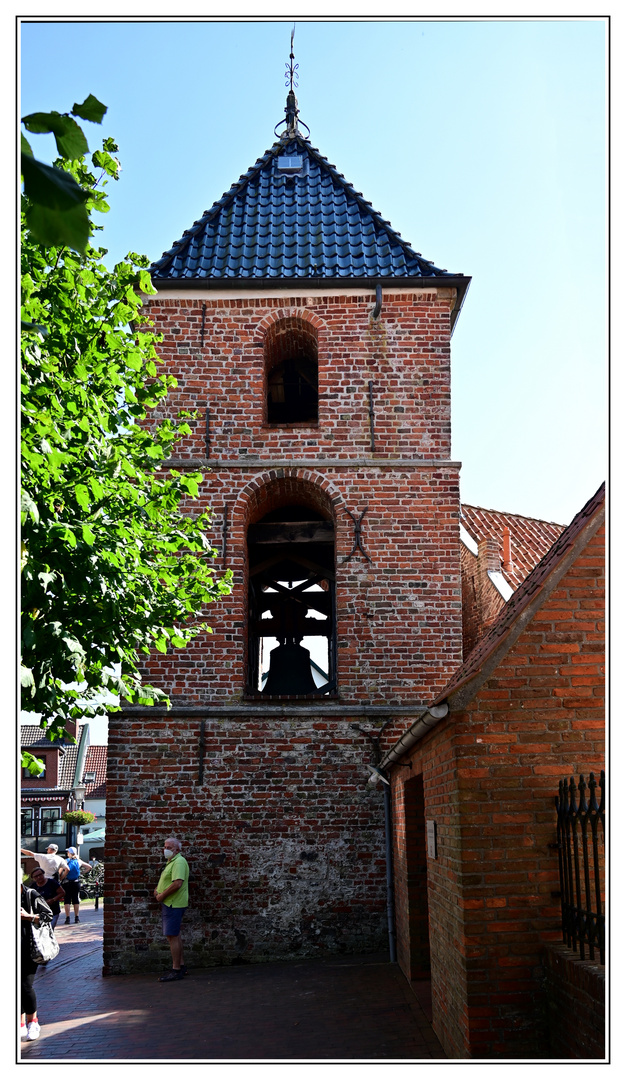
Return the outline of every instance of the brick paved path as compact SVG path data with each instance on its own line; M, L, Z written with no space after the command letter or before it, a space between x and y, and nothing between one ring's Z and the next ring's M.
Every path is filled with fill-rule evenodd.
M193 1060L225 1061L318 1060L334 1061L419 1060L444 1059L444 1054L417 999L396 965L389 965L384 955L330 958L319 960L192 970L181 983L159 984L155 975L101 976L102 911L81 910L81 924L57 927L61 954L35 978L42 1035L35 1043L20 1042L22 1061Z

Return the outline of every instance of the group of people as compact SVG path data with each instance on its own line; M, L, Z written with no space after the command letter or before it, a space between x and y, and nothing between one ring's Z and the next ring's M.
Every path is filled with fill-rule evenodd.
M34 859L38 864L31 874L32 887L27 886L21 881L21 1035L31 1042L40 1036L40 1027L37 1015L37 1002L33 984L38 966L31 956L31 923L38 925L47 920L54 929L59 917L61 901L65 906L65 925L70 924L70 907L74 905L75 923L79 923L79 881L81 868L91 870L91 864L81 862L74 847L67 848L67 860L58 855L58 845L50 844L45 855L22 849L22 854ZM181 841L171 836L165 842L162 852L165 863L153 895L161 908L162 930L170 948L172 968L160 976L159 982L170 982L182 980L188 971L184 962L181 934L182 920L188 905L189 866L181 851Z
M65 914L65 925L70 925L70 912L73 905L75 923L80 922L80 875L81 869L88 871L92 869L91 864L79 859L76 848L71 846L66 849L67 860L58 854L58 845L52 843L47 847L46 855L21 848L21 854L34 859L39 865L31 875L33 886L50 906L53 913L53 929L60 915L60 902L64 902Z
M91 870L91 865L79 859L76 848L68 847L66 860L58 854L58 845L50 843L45 854L33 852L27 849L21 849L22 854L35 860L38 864L31 873L29 885L25 885L20 876L21 908L21 1033L29 1042L37 1039L41 1033L37 1013L37 1000L33 982L39 965L31 957L31 924L40 925L42 921L49 922L54 930L60 916L62 902L65 910L65 925L70 925L70 912L73 905L75 923L80 923L80 869Z

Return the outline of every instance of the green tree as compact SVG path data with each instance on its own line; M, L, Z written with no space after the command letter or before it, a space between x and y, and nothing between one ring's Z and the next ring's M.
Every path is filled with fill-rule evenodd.
M191 430L185 417L155 421L154 416L176 379L160 372L155 337L142 310L142 293L153 293L146 257L130 254L110 271L102 262L106 251L87 244L84 256L69 247L41 244L42 214L36 213L36 237L31 227L33 202L23 194L22 277L22 707L41 716L40 724L52 739L61 738L69 720L110 710L101 700L107 692L144 705L168 701L162 689L142 684L139 654L186 646L198 633L207 632L206 605L230 589L231 573L215 575L209 540L210 510L192 512L202 474L181 473L166 466L175 443ZM75 148L53 164L83 192L91 236L96 228L90 214L108 210L104 190L108 177L118 177L117 146L108 138L90 160L99 176ZM36 759L28 754L22 764L37 772Z

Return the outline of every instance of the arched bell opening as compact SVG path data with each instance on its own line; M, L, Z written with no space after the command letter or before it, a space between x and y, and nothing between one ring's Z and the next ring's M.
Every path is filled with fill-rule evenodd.
M327 519L321 511L309 505L298 505L291 503L271 510L258 521L248 526L249 609L248 614L248 695L264 698L295 698L322 697L336 692L335 530L333 521Z
M266 380L266 422L271 425L284 426L295 424L318 424L318 352L317 333L314 327L297 317L291 317L274 323L267 331L264 348Z

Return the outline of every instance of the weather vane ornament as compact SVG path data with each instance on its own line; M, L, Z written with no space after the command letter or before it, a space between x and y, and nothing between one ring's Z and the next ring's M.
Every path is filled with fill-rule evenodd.
M294 45L295 23L291 33L291 47L289 61L285 65L285 86L289 87L285 112L285 119L277 124L274 130L277 135L279 129L284 123L286 126L280 137L284 139L294 138L299 134L298 117L299 113L298 104L294 89L298 85L299 64L294 63ZM307 125L301 122L306 131L310 136L310 130Z
M294 64L294 50L295 23L291 33L291 42L290 61L285 63L287 79L286 77L285 85L290 87L291 92L298 84L298 76L299 64Z

